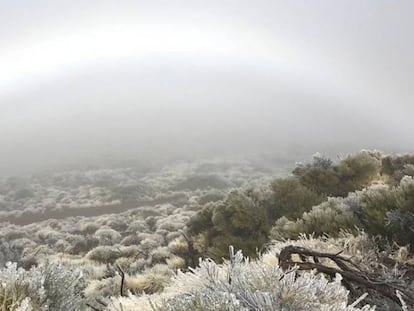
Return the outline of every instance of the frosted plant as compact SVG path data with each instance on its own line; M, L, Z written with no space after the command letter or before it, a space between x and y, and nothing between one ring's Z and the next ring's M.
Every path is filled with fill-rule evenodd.
M342 228L342 230L355 228L356 226L361 227L361 224L349 206L347 205L345 200L341 198L328 198L328 200L318 205L312 207L310 211L302 213L302 216L294 221L289 220L285 217L282 217L277 220L271 231L271 238L278 240L282 240L286 238L295 239L302 233L309 234L314 234L318 236L321 236L326 234L334 236L338 234Z
M23 311L29 311L33 310L40 311L60 311L64 305L65 310L72 311L80 310L83 303L82 293L83 289L82 274L77 270L73 271L65 270L61 265L54 263L47 263L44 265L27 271L21 268L17 268L16 263L8 263L4 269L0 270L0 305L2 310Z
M83 277L80 270L73 270L75 271L66 270L62 265L54 263L48 263L39 268L40 272L44 279L43 287L46 293L49 311L57 311L62 310L62 306L64 306L65 310L72 311L79 310L81 305L83 304L83 297L82 293L84 288ZM31 271L37 271L36 269Z
M2 267L9 261L18 261L20 257L21 258L23 250L23 247L22 247L13 242L15 241L6 241L2 239L1 241L0 239L0 266Z
M102 263L112 263L122 255L120 251L120 250L115 247L109 246L98 246L87 253L85 257L88 259L96 261Z
M23 299L19 306L16 309L16 311L34 311L31 301L32 300L28 297L24 298L26 299Z
M30 274L21 268L17 268L16 263L7 263L5 268L0 271L0 304L3 310L16 310L23 305L31 305L37 310L41 310L43 304L42 302L47 300L46 293L43 286L44 282L44 278L41 274L40 271L32 270ZM30 304L28 300L28 299L30 299Z
M121 238L121 234L115 230L111 228L107 227L102 227L95 232L95 235L99 240L100 245L111 245L117 243Z
M133 296L116 299L112 297L112 303L108 306L108 310L135 310L139 306L141 310L172 311L202 311L216 310L231 311L248 311L252 310L279 311L321 311L372 311L376 308L367 305L359 308L349 302L348 292L341 284L341 277L337 276L334 280L330 281L323 276L312 272L308 273L298 273L295 269L288 271L283 271L276 265L270 265L261 260L251 262L243 257L241 251L234 253L231 249L230 260L220 265L209 259L200 261L200 265L186 273L178 272L175 276L170 286L166 288L164 292L159 295L146 296L138 298Z

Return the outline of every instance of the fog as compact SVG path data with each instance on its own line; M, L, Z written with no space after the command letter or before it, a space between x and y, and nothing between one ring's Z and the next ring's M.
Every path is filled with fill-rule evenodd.
M265 152L307 150L311 153L326 150L351 151L363 148L374 148L389 151L409 151L413 149L414 47L414 23L412 16L414 5L413 1L222 1L35 1L0 1L0 175L21 174L83 162L88 164L104 159L105 163L142 159L255 154Z

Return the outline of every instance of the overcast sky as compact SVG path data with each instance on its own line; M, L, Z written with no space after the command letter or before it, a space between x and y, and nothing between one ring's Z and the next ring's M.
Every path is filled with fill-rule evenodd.
M266 151L304 145L316 147L337 145L396 150L413 150L414 110L414 2L409 0L321 1L240 1L213 0L205 1L122 1L0 0L0 172L4 174L19 173L91 156L159 154L177 153Z

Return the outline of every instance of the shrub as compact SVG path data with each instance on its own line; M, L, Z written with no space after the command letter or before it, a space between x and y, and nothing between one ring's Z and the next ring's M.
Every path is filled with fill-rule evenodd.
M4 310L40 310L57 311L62 310L62 306L65 306L65 310L74 311L80 310L83 303L82 293L84 288L84 284L80 270L71 271L64 269L61 265L54 263L47 263L37 268L33 268L28 271L21 268L17 268L16 264L9 263L5 268L0 271L0 304Z
M18 262L20 258L21 259L24 248L13 241L6 241L2 238L0 241L0 267L4 267L7 262Z
M111 228L107 227L102 227L95 232L95 236L99 239L99 244L102 245L112 245L120 241L121 237L121 234L115 230Z
M166 285L170 283L173 272L168 266L158 264L140 274L133 276L126 276L126 286L129 291L138 295L144 294L151 294L162 291Z
M99 245L99 241L96 237L88 235L89 236L72 235L68 236L67 240L70 244L71 246L67 249L65 250L70 254L83 254L89 251Z
M362 189L370 185L372 181L378 178L381 168L381 156L379 152L362 151L356 154L348 156L339 163L337 167L337 171L339 175L341 182L343 190L343 195L345 195L349 192Z
M198 203L203 206L204 205L210 202L216 202L224 199L224 195L222 193L218 192L210 192L205 194L198 199Z
M311 234L319 236L326 234L335 237L343 230L356 230L356 227L361 226L359 221L344 199L338 198L329 198L327 201L315 206L308 212L303 213L302 217L294 221L289 220L285 217L278 219L271 231L271 237L276 240L289 239L296 239L302 234Z
M256 256L257 250L266 242L269 229L268 220L265 208L256 201L255 198L245 193L234 191L229 193L225 201L209 205L191 219L188 225L190 234L193 235L196 249L199 253L219 261L228 254L227 249L228 245L231 244L243 249L249 256Z
M271 236L276 239L291 238L297 238L300 233L321 235L326 234L336 237L340 230L353 230L357 227L363 229L368 233L374 236L378 235L387 238L388 242L395 242L401 245L408 245L414 241L414 178L407 176L403 178L398 186L378 185L374 185L356 193L352 193L346 198L331 198L317 206L314 206L311 211L303 213L302 217L295 221L290 220L285 217L278 219L271 232Z
M414 177L405 176L401 181L399 185L394 187L386 186L374 186L357 193L360 205L357 211L360 215L362 223L368 232L374 235L379 234L388 237L389 240L394 241L401 245L406 245L414 242Z
M241 252L230 254L230 261L226 261L222 267L210 260L202 261L199 267L186 274L179 273L173 282L173 286L182 291L178 293L173 297L154 307L154 310L162 311L187 310L221 310L225 311L232 310L236 311L243 310L319 310L375 310L367 305L361 309L349 304L347 290L341 286L341 281L339 277L332 281L327 280L324 276L311 273L297 274L293 271L284 272L276 266L270 266L259 261L251 262L245 261Z
M328 195L333 195L337 194L340 182L339 177L335 170L333 163L330 159L323 157L318 154L313 157L313 162L305 165L300 165L295 168L293 174L299 178L300 183L315 192L319 194Z
M414 166L414 154L405 154L403 155L392 155L384 156L381 161L381 173L388 176L390 184L396 185L400 182L403 177L407 175L414 176L413 166Z
M302 184L316 192L328 196L345 196L350 192L363 189L372 183L379 175L381 168L381 154L377 152L365 151L360 152L346 157L336 165L330 160L318 155L314 156L313 162L309 164L298 166L293 172L299 179Z
M65 269L61 264L51 263L40 267L41 274L45 280L43 285L46 293L48 309L50 311L60 311L64 305L65 310L71 310L75 311L79 310L83 304L83 291L85 287L81 271L79 270L70 271Z
M86 258L92 260L102 263L111 263L115 262L115 260L122 256L121 251L118 249L112 246L98 246L86 253Z
M273 192L273 207L269 214L269 218L273 221L282 216L286 217L289 219L295 219L301 216L305 212L309 211L311 207L320 203L323 201L323 197L307 187L300 183L299 179L294 177L289 177L287 178L279 178L273 181L271 185L271 188Z

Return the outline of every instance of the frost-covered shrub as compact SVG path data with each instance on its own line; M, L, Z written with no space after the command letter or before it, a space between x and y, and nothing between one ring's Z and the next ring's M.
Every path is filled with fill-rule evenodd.
M405 176L400 182L399 186L377 185L371 186L361 191L349 194L347 198L330 198L325 202L313 207L311 211L305 213L298 219L293 221L283 217L277 220L271 232L271 236L275 239L292 238L298 237L301 233L321 235L326 234L336 237L340 230L355 230L356 227L363 229L373 236L380 235L387 238L389 242L395 242L401 245L412 245L414 238L414 177Z
M183 228L188 220L188 217L184 217L178 214L179 215L170 215L164 218L158 220L156 224L157 229L160 230L160 229L165 230L169 232L174 232L179 230Z
M225 197L222 192L212 191L205 194L198 198L198 203L202 206L210 202L216 202L224 199Z
M5 268L0 271L0 304L4 310L30 310L59 311L63 309L70 311L75 311L80 310L83 304L82 294L84 286L81 272L79 270L69 271L65 269L61 265L54 263L47 263L37 268L33 268L28 271L21 268L17 268L16 264L9 263Z
M142 257L138 257L134 259L126 270L129 274L135 274L139 272L141 272L151 265L151 263L149 259L146 259Z
M67 310L79 310L83 304L83 291L85 287L82 272L78 269L71 271L66 269L61 265L54 263L47 263L40 267L41 274L44 279L43 287L44 287L47 299L48 311L61 311L63 306Z
M140 241L139 247L140 249L143 253L148 255L151 251L159 246L164 245L165 241L164 237L158 234L139 234L139 236L144 238Z
M337 171L340 178L344 193L345 194L357 190L362 189L370 185L374 180L378 178L381 168L381 155L379 152L371 151L361 151L361 152L345 157L337 166Z
M289 220L285 217L278 219L271 231L271 238L278 240L289 238L292 239L298 238L302 234L312 234L319 236L326 234L332 236L338 236L341 230L354 230L362 225L352 211L342 198L329 198L327 201L313 207L310 212L305 212L300 218L294 221Z
M377 152L365 151L348 156L335 165L332 161L319 155L314 156L313 162L305 165L298 166L293 172L299 179L302 184L320 194L332 196L345 196L351 191L360 190L369 185L378 177L381 169L381 154Z
M71 247L70 242L69 244L66 240L60 239L57 241L56 242L54 246L54 249L59 252L63 252L70 249Z
M173 255L166 259L166 262L169 268L174 270L183 269L187 268L186 262L183 258Z
M234 191L229 193L225 201L217 203L213 205L209 205L191 219L188 224L189 233L193 236L195 247L200 254L207 256L219 261L228 254L227 249L228 245L234 245L242 249L250 256L256 256L257 250L266 242L269 229L267 213L266 208L257 202L255 198L246 193Z
M148 226L150 232L151 231L155 231L156 229L157 218L153 216L149 216L145 218L146 225Z
M99 245L99 241L96 237L89 235L85 236L77 235L72 235L67 237L67 240L70 244L71 245L66 251L71 254L83 254L89 251Z
M359 201L359 206L356 211L361 220L366 230L373 235L380 234L401 245L412 244L414 240L414 177L405 176L401 181L399 185L394 187L384 186L374 186L357 193Z
M24 248L13 241L6 241L2 239L0 242L0 267L4 267L7 262L17 262L21 259Z
M120 252L122 257L133 257L133 258L137 257L137 255L141 254L140 248L136 245L131 245L127 246L121 246L118 248Z
M85 235L89 234L93 234L99 229L99 225L95 223L91 222L87 222L87 223L82 224L79 229L80 233L84 234Z
M120 244L127 246L132 245L138 245L141 241L141 239L136 234L132 234L125 237L121 240Z
M387 155L382 158L382 162L381 173L387 176L389 180L388 180L391 184L395 185L399 183L404 176L414 176L414 169L413 171L414 163L414 154L404 154L402 155Z
M116 262L114 261L122 256L122 255L120 250L115 247L111 246L98 246L88 252L85 257L88 259L96 261L102 263L111 263Z
M170 242L169 241L168 247L171 253L178 255L184 255L188 253L188 243L182 235L180 234L179 236Z
M254 199L242 193L235 192L231 192L223 203L222 205L217 205L214 209L212 215L212 221L216 229L221 232L226 232L248 236L250 233L259 231L264 229L260 226L266 225L266 213L265 209L257 204Z
M0 235L7 241L18 239L27 237L27 233L24 230L15 228L17 229L10 229Z
M126 285L128 290L138 295L145 293L146 294L153 294L162 291L166 285L170 282L172 274L172 270L165 265L157 265L140 274L133 276L126 276Z
M339 186L340 181L335 170L333 162L329 159L318 154L314 156L314 157L312 162L305 165L300 164L294 169L293 174L299 178L300 183L315 192L319 194L328 195L332 195L337 194Z
M63 237L64 237L63 234L60 233L52 229L48 228L43 228L45 229L40 229L36 234L36 238L38 239L40 243L44 244L51 245L55 244L57 241Z
M186 273L178 272L171 283L162 294L137 299L133 297L127 298L113 299L112 303L108 306L108 310L117 310L132 311L139 306L141 310L174 311L219 310L227 311L254 310L298 310L317 311L321 310L340 311L355 311L359 310L374 311L374 307L366 306L359 308L353 305L348 296L348 292L341 284L341 279L339 275L333 280L328 280L324 276L313 273L298 273L294 270L290 271L283 271L276 265L270 265L260 260L251 262L243 258L242 253L230 254L230 260L220 265L209 259L200 262L200 266Z
M152 262L152 263L157 264L161 263L165 264L166 263L166 259L170 257L172 255L170 252L168 247L157 247L157 248L151 251L150 255Z
M148 232L149 230L147 223L143 220L139 219L131 222L126 230L127 233L135 234L139 232Z
M166 237L165 238L168 243L172 241L182 235L183 234L179 231L175 231L177 232L171 232L167 233Z
M122 232L126 230L128 227L128 225L126 224L124 219L119 217L111 217L106 221L105 225L118 232Z
M299 179L294 177L289 177L287 178L279 178L273 181L271 185L271 188L273 192L273 206L269 216L271 220L275 220L279 217L283 216L289 219L295 219L301 216L305 212L309 211L313 206L317 205L323 201L324 197L318 194L300 183Z
M121 237L121 234L115 230L111 228L107 227L102 227L95 232L95 236L99 239L99 244L102 245L111 245L115 244L120 241Z
M34 270L30 274L21 268L17 268L17 264L8 263L0 272L0 304L4 310L16 310L23 304L27 304L36 310L47 310L43 302L46 298L46 294L43 285L44 280L39 272Z
M94 299L97 297L104 297L115 296L119 295L121 281L121 277L118 275L101 279L97 280L91 280L88 284L85 290L85 296L89 298Z

